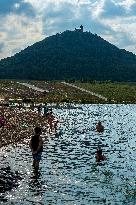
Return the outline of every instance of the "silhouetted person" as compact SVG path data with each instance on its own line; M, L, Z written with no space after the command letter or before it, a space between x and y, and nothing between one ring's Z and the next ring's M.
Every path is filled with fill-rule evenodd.
M54 122L54 128L56 134L57 130L57 129L59 121L57 120L55 121Z
M35 127L35 135L31 137L30 143L30 147L32 152L33 158L33 165L36 170L40 169L39 168L39 162L40 162L43 149L43 141L41 135L40 137L41 132L41 128L39 127Z
M0 129L2 126L3 128L6 122L3 116L0 116Z
M106 158L102 153L102 149L97 149L96 156L96 162L100 162L106 160Z
M49 112L47 116L47 120L49 125L49 133L53 131L53 123L54 117L52 112L53 111Z
M47 116L48 110L47 103L45 103L43 107L44 111L43 109L44 115L45 116Z
M41 114L42 108L42 104L41 104L37 107L38 113L40 116Z
M99 132L104 132L104 127L101 123L100 120L96 126L96 130Z
M31 110L34 111L34 102L32 102L30 106Z

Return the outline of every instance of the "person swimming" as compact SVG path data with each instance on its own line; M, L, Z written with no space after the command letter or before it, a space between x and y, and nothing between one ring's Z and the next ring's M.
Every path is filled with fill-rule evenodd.
M96 162L100 162L106 160L106 158L102 153L102 149L100 148L98 148L96 152L96 157L95 155L96 161Z
M96 126L96 127L97 132L101 133L99 132L104 132L104 127L101 123L101 122L100 120Z

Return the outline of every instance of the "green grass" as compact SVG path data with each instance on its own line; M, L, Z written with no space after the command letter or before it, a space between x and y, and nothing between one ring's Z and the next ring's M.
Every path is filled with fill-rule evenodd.
M38 103L43 102L51 103L54 102L58 103L65 102L85 103L103 103L103 101L97 97L91 95L87 93L81 91L77 89L69 87L70 86L65 85L58 81L48 81L50 82L42 81L24 81L22 82L28 83L42 89L49 90L49 93L46 93L38 92L32 89L19 84L15 81L10 81L6 80L4 81L0 81L0 88L1 86L0 92L0 96L2 96L6 99L11 98L16 100L16 99L20 98L24 99L25 98L31 98L33 101Z
M76 85L83 88L88 90L99 94L107 98L108 98L108 102L115 103L136 103L136 83L75 83L75 85Z
M20 98L24 99L25 98L31 98L33 101L38 102L45 102L50 103L54 102L58 103L63 102L87 103L136 103L136 83L109 83L111 82L105 83L100 83L96 82L94 83L86 83L76 82L75 85L85 89L101 95L107 98L108 100L109 101L105 101L89 94L81 91L75 88L70 87L61 83L62 82L56 81L57 82L49 81L50 82L42 81L22 81L46 90L49 90L49 93L43 93L35 91L17 83L16 81L5 80L1 80L0 83L0 97L5 99L8 100L8 98L16 99Z

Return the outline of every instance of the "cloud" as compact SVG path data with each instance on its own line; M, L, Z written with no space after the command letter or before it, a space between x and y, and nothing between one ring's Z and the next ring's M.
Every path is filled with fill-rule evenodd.
M75 27L79 27L82 23L85 27L85 30L91 31L93 33L97 33L98 31L98 34L111 30L110 27L106 26L102 23L96 18L94 18L94 15L92 11L94 11L94 5L89 2L84 3L76 4L66 3L62 2L62 3L55 6L53 2L50 2L47 7L47 5L46 4L46 9L44 9L44 13L42 17L44 19L43 20L44 33L47 35L55 34L57 32L61 32L65 30L74 30Z
M136 4L135 0L123 0L120 2L121 1L117 1L117 4L123 6L127 11L128 9L128 11L132 9L132 7Z
M0 15L6 15L10 13L17 13L19 14L24 13L29 16L35 16L34 8L33 8L31 4L23 2L23 0L1 0L0 3Z
M36 42L43 39L44 37L42 33L42 28L43 28L41 19L35 18L34 20L31 18L23 14L21 15L14 14L10 14L6 16L6 18L3 16L1 16L0 29L1 27L0 37L1 35L0 42L1 43L5 42L2 50L4 52L0 53L0 58L3 58L15 54L15 51L23 49L29 45L31 45Z
M12 11L13 7L13 5L18 4L22 1L18 0L1 0L0 3L0 14L4 14L5 15L10 12Z
M2 42L0 42L0 51L1 53L4 47L4 43Z
M92 16L95 18L99 17L103 12L105 1L106 0L99 0L101 1L97 1L93 3L92 8Z
M100 35L107 40L120 48L124 48L134 53L136 53L136 38L135 34L136 30L136 12L133 10L136 9L136 2L132 0L128 0L124 1L125 0L120 1L114 0L102 0L98 2L101 2L102 7L101 8L101 12L99 12L99 15L93 15L95 19L97 19L101 26L102 24L103 26L102 31L106 31L104 32L100 32ZM128 3L128 7L126 6ZM95 11L96 10L92 11L95 12Z
M113 17L122 16L122 17L127 15L126 10L122 5L118 4L117 4L113 1L105 0L103 7L103 11L101 16L107 18Z
M15 3L12 8L14 9L12 9L13 13L19 14L24 13L25 15L34 17L38 14L36 14L34 9L31 4L23 2L22 0L20 3Z

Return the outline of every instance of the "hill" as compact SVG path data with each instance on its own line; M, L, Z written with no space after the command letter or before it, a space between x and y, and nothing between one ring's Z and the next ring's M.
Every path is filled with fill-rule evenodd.
M118 81L136 81L136 55L123 49L120 49L106 41L99 36L95 34L88 32L64 31L63 33L54 35L44 39L25 49L11 57L9 57L0 61L0 79L24 79L51 80L62 80L66 79L87 80L94 80L103 81L107 80Z

